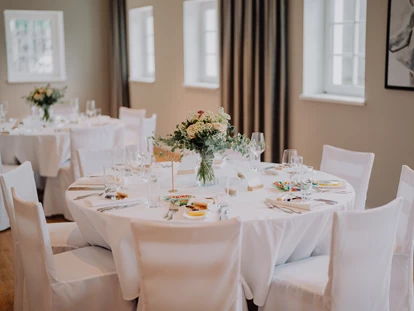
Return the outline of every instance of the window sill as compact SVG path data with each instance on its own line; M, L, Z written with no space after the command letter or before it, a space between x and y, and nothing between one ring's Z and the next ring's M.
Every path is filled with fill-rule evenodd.
M211 83L195 82L186 82L188 83L184 83L184 87L192 88L203 89L215 90L219 89L220 85L215 83Z
M148 83L153 83L155 82L155 78L151 78L139 77L140 78L136 77L138 78L130 78L129 81L130 82Z
M302 94L298 97L302 100L316 102L325 102L329 103L340 104L356 106L365 106L366 102L365 98L364 97L342 96L344 95L322 94Z

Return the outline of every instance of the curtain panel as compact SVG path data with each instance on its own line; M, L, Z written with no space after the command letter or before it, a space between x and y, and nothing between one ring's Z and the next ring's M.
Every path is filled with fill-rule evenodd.
M118 117L119 109L120 106L130 107L129 98L128 70L127 55L127 40L126 36L127 32L126 25L126 0L110 0L110 10L111 18L110 31L111 35L110 46L110 113L111 117Z
M287 0L219 0L220 64L221 103L232 117L236 130L247 135L258 131L264 133L267 146L264 156L265 161L278 162L287 144Z

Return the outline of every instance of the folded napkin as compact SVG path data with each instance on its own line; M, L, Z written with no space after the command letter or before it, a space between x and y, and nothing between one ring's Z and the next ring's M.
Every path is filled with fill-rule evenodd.
M75 185L104 185L104 178L103 176L101 177L92 177L94 178L89 177L85 177L80 179L76 181Z
M326 204L324 202L316 201L305 201L297 200L289 201L279 200L277 199L282 197L278 196L276 197L272 197L266 198L266 202L268 202L273 205L277 205L282 207L293 208L297 208L299 209L311 211L315 209L324 205Z
M144 199L143 197L135 196L132 195L128 197L121 200L112 200L106 199L102 196L96 197L97 196L91 197L89 197L84 200L85 205L89 207L99 207L110 206L121 205L130 204L135 202L137 203L141 201L142 201L143 203Z
M321 189L346 189L346 182L343 180L320 180L316 181L315 187L317 187Z

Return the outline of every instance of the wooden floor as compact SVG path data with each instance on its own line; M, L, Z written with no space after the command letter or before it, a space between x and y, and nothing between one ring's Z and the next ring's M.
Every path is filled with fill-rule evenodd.
M13 293L14 287L13 264L13 249L11 231L10 229L0 232L0 311L13 311ZM64 222L67 220L60 216L46 218L48 223L60 222Z

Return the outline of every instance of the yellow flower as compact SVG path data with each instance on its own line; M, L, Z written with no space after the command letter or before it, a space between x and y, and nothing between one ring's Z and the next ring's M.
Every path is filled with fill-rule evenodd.
M49 88L46 90L46 94L49 98L53 93L53 90Z
M38 91L39 94L42 94L44 91L43 87L42 89L41 87Z

